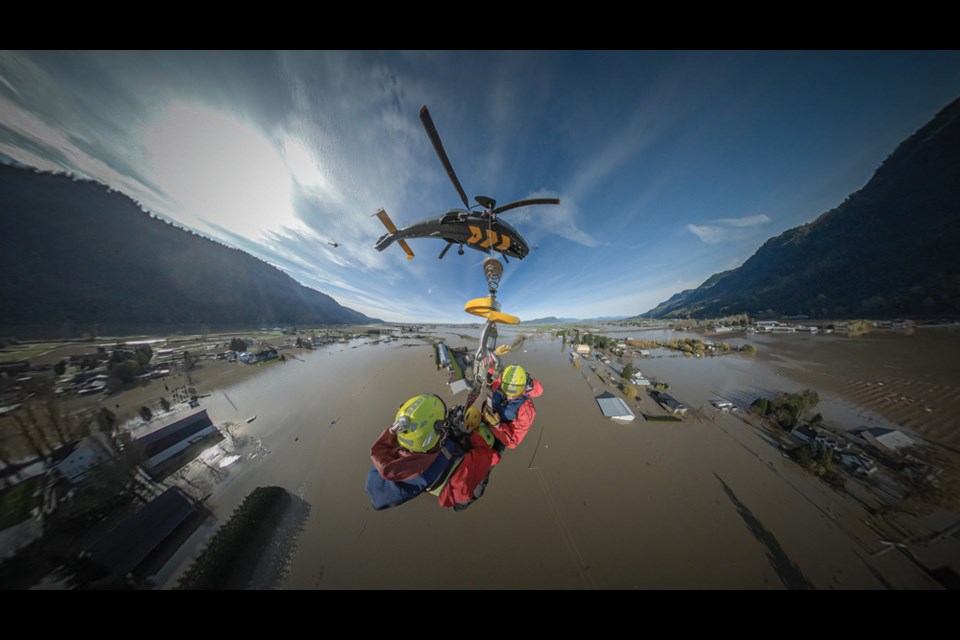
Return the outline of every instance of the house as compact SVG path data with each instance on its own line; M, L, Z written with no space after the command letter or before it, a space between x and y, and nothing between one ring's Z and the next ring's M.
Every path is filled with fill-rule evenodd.
M107 380L93 379L82 386L77 393L77 395L85 395L97 393L104 391L107 385Z
M867 457L857 454L846 452L840 452L840 460L841 464L862 475L871 475L877 471L877 467L875 463Z
M624 400L608 392L606 392L595 398L604 416L613 419L631 421L636 417L627 405Z
M11 375L21 373L25 373L30 371L30 362L25 360L23 361L5 362L0 364L0 374L5 373Z
M817 432L805 424L792 429L790 433L795 437L805 443L811 443L815 442L818 436Z
M576 353L583 355L590 355L590 345L580 344L576 346Z
M110 358L110 354L105 351L102 352L98 351L97 352L78 354L70 354L68 357L71 364L79 364L86 360L95 363L108 361Z
M887 451L895 451L915 446L916 442L900 431L881 427L871 427L869 428L863 428L852 431L851 433L866 443Z
M842 447L836 442L830 439L823 435L818 435L814 441L819 445L834 452L838 453L842 451L846 447Z
M761 332L795 332L796 328L795 326L784 324L777 321L757 321L756 326L757 330Z
M179 456L198 443L219 433L204 409L198 412L169 424L137 438L135 442L142 447L145 460L143 467L149 473L155 476L162 475L164 471L174 465Z
M670 395L666 393L657 391L652 394L655 400L664 408L674 414L684 414L688 411L688 407L674 398Z
M105 444L93 441L95 434L63 446L53 452L51 459L52 469L58 473L69 483L75 484L87 477L92 469L108 459L107 449Z
M795 333L796 331L796 327L791 325L785 325L781 324L776 326L771 327L766 331L777 333L782 333L786 332Z
M258 362L268 361L279 357L277 350L272 348L271 348L260 351L256 356L255 361Z

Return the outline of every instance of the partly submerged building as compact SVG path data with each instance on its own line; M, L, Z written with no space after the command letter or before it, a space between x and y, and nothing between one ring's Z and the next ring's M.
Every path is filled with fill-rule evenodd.
M657 402L664 408L674 414L684 414L688 412L688 407L674 398L670 395L666 393L657 391L652 393L652 395Z
M819 435L814 429L807 425L800 425L791 430L790 434L792 435L801 441L807 443L814 443Z
M183 453L190 449L193 445L219 434L219 433L204 409L191 415L153 431L136 439L136 443L142 447L145 460L143 464L144 469L154 476L162 475L175 464Z
M94 441L100 438L96 433L58 448L51 456L52 468L71 484L75 484L86 478L93 469L101 464L109 458L109 450L108 445Z
M881 427L871 427L854 430L850 433L867 443L883 450L894 451L914 446L918 443L900 431Z
M871 459L859 454L847 452L840 452L840 462L845 466L862 475L870 475L877 471L877 466Z
M606 392L595 398L604 416L614 419L623 420L634 420L635 416L624 400L608 392Z
M461 379L456 381L449 384L450 389L453 394L458 394L465 391L469 390L470 386L465 379Z
M446 367L450 366L450 355L447 346L443 342L437 343L437 348L438 364L441 366Z

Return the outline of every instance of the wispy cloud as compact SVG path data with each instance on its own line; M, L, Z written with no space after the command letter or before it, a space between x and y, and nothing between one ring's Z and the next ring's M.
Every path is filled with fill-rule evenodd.
M685 228L695 235L703 242L710 245L722 243L729 236L725 229L717 226L688 224Z
M541 205L524 208L504 214L504 218L522 227L522 232L529 241L534 243L549 234L554 234L581 245L592 248L600 246L602 242L580 227L576 221L580 217L578 203L570 196L562 195L546 190L538 190L528 194L521 199L558 197L561 201L559 205Z
M736 232L735 229L745 229L771 223L771 218L765 214L732 218L723 218L710 220L704 225L690 224L686 225L686 229L695 235L706 244L713 245L741 238L742 234Z
M733 227L751 227L766 224L771 222L771 218L765 214L760 214L752 216L748 216L737 218L723 218L711 221L716 224Z
M22 97L20 93L13 84L9 81L0 73L0 83L8 89L18 97Z

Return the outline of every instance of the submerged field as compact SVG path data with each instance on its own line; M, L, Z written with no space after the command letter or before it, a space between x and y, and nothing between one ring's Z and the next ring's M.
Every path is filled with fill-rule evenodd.
M615 423L601 416L588 380L572 367L561 340L530 339L505 359L523 364L544 383L546 393L537 400L538 419L528 438L495 469L486 496L462 514L441 510L433 497L423 496L392 511L374 512L362 487L369 464L369 447L403 401L420 392L438 392L449 405L458 401L445 386L446 374L436 370L429 344L413 342L374 346L334 345L258 378L215 393L206 403L215 419L239 422L256 413L257 420L242 425L243 432L262 443L262 454L227 467L206 504L216 515L193 536L194 550L255 486L281 485L300 501L304 516L281 584L289 588L389 587L662 588L933 588L937 586L900 553L870 557L883 547L861 504L835 492L788 460L763 434L734 415L722 414L709 421ZM691 406L717 394L744 398L771 390L771 380L782 379L765 362L725 356L711 363L669 358L651 360L645 367L671 383L671 392ZM397 554L396 540L430 540L429 555ZM680 366L716 368L716 381L701 389L698 375L683 376ZM180 557L157 576L161 583L172 585L190 552L187 544ZM457 347L456 336L446 335L448 342ZM639 404L653 408L648 397Z
M172 478L212 513L150 576L160 587L171 588L217 529L256 487L278 486L292 496L292 515L277 529L271 550L251 571L259 588L805 588L940 588L903 552L885 552L884 540L906 538L900 523L876 517L869 491L854 495L832 489L784 456L775 441L740 413L712 411L709 400L723 398L745 407L755 398L812 386L821 394L819 410L834 427L851 428L864 424L896 426L885 404L857 403L849 383L893 361L903 379L923 379L922 358L934 358L928 370L950 381L940 359L923 351L927 338L918 332L919 342L895 343L886 357L883 335L861 343L814 336L749 336L761 351L756 358L733 355L702 359L675 357L665 350L633 361L638 371L670 384L669 393L691 409L682 423L643 419L667 415L644 390L628 403L637 417L632 423L604 419L594 398L604 392L620 393L612 381L624 363L585 360L575 369L561 339L533 334L504 358L505 364L521 363L544 384L534 427L518 449L507 451L482 499L461 514L442 510L433 496L424 496L393 510L374 512L363 489L372 441L392 420L399 404L419 393L438 393L449 406L466 400L449 392L447 371L437 371L430 342L412 337L376 345L364 338L296 354L283 363L259 367L211 361L193 375L202 406L227 437ZM131 390L109 400L127 413L179 379ZM476 344L458 328L438 327L424 337L474 349ZM400 540L427 540L429 554L398 553ZM935 549L938 564L957 557L956 540L949 538ZM930 399L931 414L946 411L954 396L942 394ZM944 353L955 334L935 334ZM911 428L914 433L937 433L921 421ZM500 343L512 343L517 336L505 330ZM911 366L901 346L917 356Z

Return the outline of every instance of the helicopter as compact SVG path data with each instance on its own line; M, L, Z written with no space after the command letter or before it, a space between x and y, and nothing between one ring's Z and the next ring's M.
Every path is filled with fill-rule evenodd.
M442 259L453 245L458 245L458 255L464 255L464 246L486 253L500 252L505 260L509 257L523 259L530 251L529 246L517 230L509 224L499 219L499 215L509 210L532 205L559 205L561 200L554 198L537 198L522 200L499 206L493 198L480 195L475 196L476 204L471 206L464 190L448 158L427 107L423 106L419 113L420 119L446 172L466 209L453 209L438 217L426 218L399 230L384 209L380 209L374 214L389 231L380 237L374 247L380 252L396 242L410 259L415 255L405 240L425 237L442 239L448 243L437 258Z
M333 247L334 248L339 248L340 244L336 242L331 242L327 241L327 244Z

